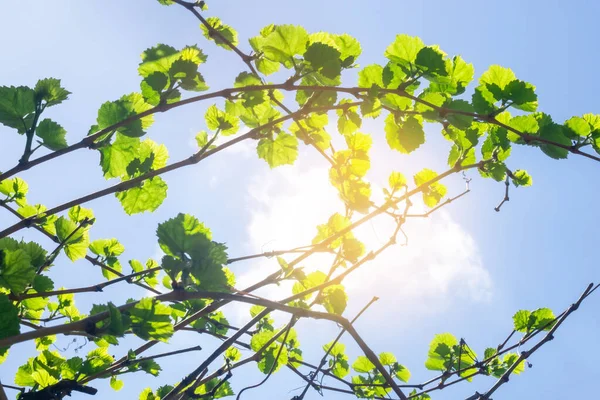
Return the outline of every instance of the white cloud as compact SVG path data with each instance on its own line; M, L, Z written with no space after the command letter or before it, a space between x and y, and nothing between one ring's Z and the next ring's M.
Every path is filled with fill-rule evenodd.
M384 304L410 303L412 312L419 315L442 312L454 302L466 300L478 302L488 302L492 294L492 282L482 263L475 241L444 209L427 218L410 219L404 228L409 238L408 247L397 245L388 249L375 260L364 265L345 280L351 304L363 305L374 295L379 296ZM316 233L316 226L325 222L335 211L342 211L342 206L335 190L329 185L327 170L305 161L300 160L294 167L284 167L259 175L248 184L247 205L250 215L250 222L247 229L248 240L246 246L249 254L272 250L287 249L309 244ZM391 218L379 217L357 229L356 234L366 245L368 249L376 249L387 241L393 229ZM257 281L278 268L276 260L261 259L244 266L245 273L238 274L238 287L243 288ZM327 272L329 255L315 255L302 264L306 270L322 269ZM272 299L280 299L290 294L290 285L270 286L259 294ZM247 321L247 310L238 316ZM401 235L397 241L402 244L404 239ZM374 194L382 191L373 187Z

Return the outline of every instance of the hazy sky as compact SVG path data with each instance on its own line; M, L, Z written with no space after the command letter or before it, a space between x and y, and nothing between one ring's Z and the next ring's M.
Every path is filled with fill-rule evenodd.
M599 165L583 158L555 161L530 148L513 148L512 166L529 170L534 180L533 187L511 191L511 199L498 214L493 209L503 196L503 186L470 173L472 193L428 219L408 223L409 247L394 247L347 282L351 299L346 315L351 317L375 294L381 298L355 325L376 352L391 351L413 374L415 383L435 375L423 367L429 342L435 333L450 332L465 339L479 355L487 347L495 347L511 330L514 311L549 306L559 313L575 300L589 282L600 280L597 269ZM589 112L599 113L597 95L600 90L597 49L599 5L591 1L371 1L212 1L206 16L218 16L239 31L241 49L250 50L246 40L268 24L299 23L311 31L346 32L358 38L364 48L358 64L385 63L383 52L399 32L419 36L428 44L439 44L448 54L461 54L481 74L491 63L511 67L519 78L536 85L541 109L560 121ZM160 42L177 47L196 43L210 56L201 70L212 91L229 86L244 66L236 56L204 40L196 20L180 6L162 7L154 0L59 1L40 2L0 1L0 42L4 56L0 65L0 85L34 85L38 78L57 77L72 94L69 101L47 113L67 129L69 144L81 139L94 122L101 103L140 89L137 68L141 51ZM315 226L341 207L327 180L326 165L306 148L296 166L272 170L245 144L205 162L164 177L169 185L168 200L154 213L126 217L114 196L88 203L98 218L90 233L93 239L116 236L127 249L121 260L127 270L127 260L161 256L154 236L157 224L181 212L192 213L213 230L214 239L227 242L231 257L306 244L316 233ZM531 399L588 398L596 393L597 366L592 348L598 340L600 296L595 295L560 328L555 339L529 360L534 366L499 390L493 399ZM19 175L30 184L29 202L53 206L112 184L103 180L97 153L82 149ZM371 179L375 187L383 185L390 165L408 175L426 166L442 172L450 145L440 138L438 127L428 127L428 143L408 157L385 149L382 122L367 121L362 129L376 138ZM200 344L204 351L159 362L164 370L158 379L142 373L126 377L124 390L111 394L106 381L93 383L103 391L99 396L132 399L145 387L177 382L200 363L216 342L204 336L186 335L173 341L170 350ZM195 150L193 136L204 127L205 104L183 107L157 117L148 137L168 147L172 162L187 157ZM84 260L73 264L61 256L51 272L56 286L76 287L101 281L101 274ZM298 327L305 358L316 364L322 355L321 346L335 337L336 326L305 320ZM285 369L260 388L244 393L243 399L290 399L303 382ZM18 159L25 140L9 129L0 126L0 170L10 169ZM118 302L139 293L129 286L114 286L104 294L78 295L78 303L86 314L93 303ZM241 287L278 268L274 259L233 265ZM15 346L0 370L1 382L10 383L17 367L34 354L32 343ZM472 384L459 385L434 395L433 399L460 399L493 385L494 379L482 377ZM361 228L361 239L373 246L386 240L389 226L376 221ZM234 390L262 379L252 364L234 377ZM249 318L246 308L233 307L226 313L231 322L240 325ZM22 231L14 236L39 241L51 249L51 244L35 232ZM117 358L142 341L131 338L113 352ZM265 290L262 294L278 298L288 293L288 287ZM16 222L7 212L0 213L0 227ZM449 186L458 195L464 182L455 176ZM358 354L347 337L342 338L354 357ZM62 336L56 344L65 348L72 339ZM319 267L318 259L306 265L307 269ZM309 392L307 400L321 397L315 392ZM154 354L167 347L158 346L147 354ZM93 349L90 343L81 352Z

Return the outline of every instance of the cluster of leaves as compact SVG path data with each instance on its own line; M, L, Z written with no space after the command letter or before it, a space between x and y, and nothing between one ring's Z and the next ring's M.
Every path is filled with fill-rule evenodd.
M178 216L159 225L157 232L160 247L166 255L162 258L162 268L172 280L171 286L187 290L203 290L226 291L235 284L234 275L224 266L227 262L226 245L212 241L212 232L195 218L186 214L179 214Z
M274 320L268 314L261 319L257 325L257 330L252 336L250 344L252 350L260 354L260 358L258 362L258 367L260 371L266 374L276 372L283 366L288 364L297 367L302 360L302 352L299 347L300 345L295 328L282 328L288 331L280 335L276 335L280 332L273 326ZM250 313L253 318L265 309L260 306L254 306L250 309ZM283 341L285 337L285 344Z
M391 391L390 387L385 386L389 384L382 374L378 371L373 363L366 356L359 356L352 365L353 370L359 374L352 377L352 383L355 385L354 390L357 397L362 398L384 397ZM403 382L408 382L410 375L410 371L405 367L397 362L396 358L392 353L384 352L379 355L379 360L384 367L388 368L390 374Z
M66 130L59 124L51 119L47 118L40 120L42 113L48 108L59 104L68 99L70 92L63 88L59 79L47 78L38 81L33 89L27 86L9 87L0 85L0 123L6 126L17 130L19 134L26 136L27 143L22 162L27 162L35 150L41 146L51 150L59 150L67 147L66 137ZM39 144L37 148L32 148L32 141L36 137Z
M35 357L29 359L24 365L20 366L15 377L15 383L20 386L27 387L32 387L33 390L50 386L66 379L73 380L81 379L103 371L115 360L108 352L108 349L104 347L99 347L90 351L84 359L80 357L74 357L67 359L61 356L59 352L48 350L46 345L38 347L40 353Z
M300 26L270 24L249 40L252 55L240 53L238 32L215 16L200 21L203 35L220 47L239 53L250 70L237 74L232 87L203 98L225 97L224 104L208 106L204 116L206 128L195 136L200 151L182 163L168 165L169 154L166 147L144 137L154 122L154 114L203 99L184 96L209 89L199 69L208 58L195 44L178 50L163 43L142 52L140 91L101 105L89 135L73 147L66 145L66 130L52 119L40 119L46 108L62 103L70 94L56 78L38 80L34 88L0 86L0 123L25 136L25 149L17 167L27 168L31 155L42 146L52 151L68 151L85 146L99 151L103 177L122 181L113 192L128 215L156 210L167 197L167 185L160 173L200 161L206 154L220 151L217 139L237 136L227 144L253 138L258 156L272 168L294 164L299 155L300 142L315 149L330 163L329 178L345 207L345 213L335 213L317 229L312 249L331 253L336 257L329 274L319 271L309 273L278 256L281 273L278 280L294 280L291 306L306 310L318 305L337 317L344 314L349 299L341 280L330 281L338 268L346 268L368 259L366 247L352 233L356 214L373 216L372 185L366 177L371 168L372 135L362 132L364 118L383 118L386 145L401 154L413 153L426 142L425 123L438 123L449 144L448 166L455 172L476 167L482 177L529 187L533 178L524 170L512 170L507 164L514 145L534 146L556 160L589 146L600 154L600 115L588 114L558 123L539 109L534 85L518 79L511 70L494 64L474 84L474 67L459 56L450 57L436 45L426 45L418 38L399 34L384 52L385 63L359 67L356 62L362 51L359 41L347 34L310 33ZM174 293L195 294L199 297L169 304L147 297L118 306L113 303L94 305L88 316L80 313L67 289L50 302L55 283L44 274L62 251L72 262L85 258L103 266L102 274L109 282L121 276L124 247L116 238L90 240L89 231L96 219L92 210L76 205L60 216L40 204L27 203L28 184L19 177L0 178L0 206L17 205L16 214L55 240L57 246L51 253L38 244L0 237L0 340L20 335L22 322L63 317L93 338L97 347L84 357L67 358L50 349L57 337L45 336L34 340L39 354L18 369L15 384L37 391L67 380L107 378L115 391L123 387L122 374L139 371L157 376L162 369L153 359L139 359L135 351L129 351L126 360L113 369L115 360L107 351L127 334L148 341L169 341L178 324L214 302L200 297L207 292L232 292L236 279L228 267L227 246L213 240L211 231L195 217L182 213L157 226L158 243L165 256L159 261L128 261L133 273L128 281L154 289L160 285ZM454 374L470 380L477 372L500 378L508 371L518 374L525 368L518 354L487 348L481 361L464 341L446 332L433 337L425 367L442 373L441 384ZM249 343L259 370L268 376L286 366L299 368L303 363L299 340L292 324L277 330L269 313L259 321ZM362 398L386 397L392 385L367 356L359 356L351 366L355 373L349 382L355 395ZM436 172L426 167L412 177L426 207L438 207L449 191ZM557 319L549 309L516 312L513 329L524 334L524 341L540 331L551 329ZM193 329L224 339L231 329L224 312L215 308L190 322ZM390 171L384 206L400 222L405 216L393 213L410 188L407 178L400 172ZM322 348L327 354L327 367L322 371L343 380L351 371L344 344L331 342ZM218 398L234 395L228 379L211 378L194 386L195 397ZM379 362L394 379L407 383L411 374L390 352L379 353ZM142 400L162 399L175 387L166 384L155 391L148 387L140 396ZM357 69L358 87L342 88L342 73ZM231 346L224 354L227 366L241 361L241 351ZM205 10L205 2L185 3L187 8ZM269 76L284 76L283 84L267 83ZM256 305L249 311L253 319L265 309ZM414 391L411 398L426 400L430 395ZM0 347L0 363L6 359L9 349ZM335 126L340 136L328 134L328 127ZM475 87L470 99L465 93L470 84ZM296 93L292 100L285 98L283 91ZM287 106L295 101L299 109L293 112ZM164 6L183 2L159 0ZM343 93L353 98L337 98Z

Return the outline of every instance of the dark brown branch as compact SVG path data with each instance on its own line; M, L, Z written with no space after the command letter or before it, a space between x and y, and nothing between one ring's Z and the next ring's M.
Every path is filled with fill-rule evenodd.
M499 212L504 203L509 201L509 189L510 185L509 181L509 177L508 174L505 180L505 192L504 197L497 207L496 207L493 209L497 212Z

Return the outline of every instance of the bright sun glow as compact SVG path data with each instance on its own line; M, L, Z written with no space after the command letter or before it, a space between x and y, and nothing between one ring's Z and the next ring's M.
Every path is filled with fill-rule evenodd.
M429 218L412 220L406 224L405 230L409 238L409 246L393 246L370 263L364 265L348 277L344 282L352 302L363 304L375 294L388 302L405 301L420 305L412 311L419 314L426 310L436 312L448 306L452 300L462 300L487 301L491 295L491 281L482 264L475 242L451 217L449 213L442 210ZM287 249L310 244L317 231L315 226L325 223L334 212L343 212L342 204L334 188L329 183L324 165L318 167L301 157L293 168L280 168L256 177L248 186L247 208L250 215L250 222L247 228L247 247L249 253ZM392 221L385 217L379 217L359 228L354 232L368 249L376 249L386 242L393 230ZM238 277L238 287L244 287L255 282L277 268L277 261L263 258L245 267L243 272ZM332 260L331 255L313 255L302 264L306 272L317 270L327 271ZM279 299L291 294L290 285L272 286L262 293L270 298ZM380 201L381 188L373 188L373 201ZM416 204L411 211L416 212L424 210L424 205ZM404 243L404 238L400 235L397 242ZM285 256L289 262L293 256Z

